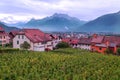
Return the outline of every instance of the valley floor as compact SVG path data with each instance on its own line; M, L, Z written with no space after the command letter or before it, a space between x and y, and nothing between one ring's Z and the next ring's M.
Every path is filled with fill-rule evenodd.
M96 53L92 53L88 51L78 49L74 49L68 48L70 49L59 49L54 51L46 52L36 52L20 51L11 53L1 54L0 55L0 79L3 80L98 80L118 80L120 76L120 58L119 56L109 55L105 55Z

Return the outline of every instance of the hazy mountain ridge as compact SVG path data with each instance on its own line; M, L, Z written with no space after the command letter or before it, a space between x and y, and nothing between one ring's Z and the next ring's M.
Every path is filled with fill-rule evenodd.
M78 27L84 24L85 22L86 21L82 21L74 17L71 17L66 14L61 14L55 13L55 14L49 17L48 17L41 19L32 19L24 25L27 27L36 27L45 31L45 30L52 31L72 31Z
M102 17L99 17L96 19L92 21L90 21L82 26L81 25L78 29L80 30L78 31L87 32L120 32L120 12L116 12L118 13L113 13L101 16Z
M117 32L117 33L119 32L120 34L120 11L116 13L107 14L99 17L91 21L85 22L87 21L82 21L74 17L70 17L69 15L65 14L60 14L56 13L53 15L49 17L46 17L42 19L34 19L34 18L27 22L23 22L17 23L13 25L10 26L17 26L15 27L21 26L21 28L38 28L44 31L71 31L86 32Z
M12 27L5 25L5 23L4 22L0 22L0 26L3 27L6 32L9 32L13 30L19 30L19 28L13 27Z

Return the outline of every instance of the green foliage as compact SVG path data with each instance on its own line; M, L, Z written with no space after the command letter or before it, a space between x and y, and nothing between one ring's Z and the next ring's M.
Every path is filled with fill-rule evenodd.
M120 72L120 57L118 56L109 55L105 55L94 53L92 53L88 51L77 49L65 48L67 49L60 49L50 52L33 52L19 51L15 53L12 52L10 52L14 54L7 53L5 54L0 54L0 80L119 80Z
M56 47L57 48L69 48L71 46L67 43L65 42L61 42L57 44Z
M120 48L117 49L117 54L120 55Z
M4 47L8 47L12 48L12 44L13 46L12 42L9 43L4 45Z
M19 46L23 49L30 49L30 45L27 41L23 41L25 42Z
M105 50L105 53L109 54L113 54L113 51L108 48Z
M0 53L9 53L17 51L19 51L19 49L9 48L0 48Z

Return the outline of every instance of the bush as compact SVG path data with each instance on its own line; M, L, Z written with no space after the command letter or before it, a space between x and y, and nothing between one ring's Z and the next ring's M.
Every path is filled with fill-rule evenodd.
M30 44L26 41L24 41L24 43L20 45L20 48L25 49L30 49Z
M19 51L19 49L9 48L0 48L0 53L12 53L18 51Z
M10 43L8 43L3 46L8 47L12 48L12 44L13 45L11 41Z
M105 53L109 54L113 54L113 51L108 48L105 50Z
M117 54L120 55L120 48L117 49Z
M65 42L61 42L57 44L56 47L57 48L69 48L71 46L67 43Z

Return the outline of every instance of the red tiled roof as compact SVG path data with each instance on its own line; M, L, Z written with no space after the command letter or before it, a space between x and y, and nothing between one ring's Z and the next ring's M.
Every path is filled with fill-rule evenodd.
M49 35L47 34L46 34L38 29L25 29L21 30L18 34L22 34L27 36L26 37L32 41L33 43L46 41L51 40Z
M80 38L79 40L79 44L86 44L90 45L91 43L92 38Z
M0 27L0 31L4 31L4 29L1 25Z
M103 39L103 43L106 43L108 41L110 43L115 43L113 44L119 45L120 43L120 37L118 36L105 36L104 41Z
M70 40L72 39L68 38L64 38L63 37L62 42L70 43Z
M94 43L102 43L102 42L104 38L104 36L96 36L98 37L93 37L91 42Z
M51 37L51 38L56 39L59 37L57 35L49 34Z
M7 33L0 33L0 35L8 36L7 35L9 34Z
M71 42L71 44L78 44L79 40L77 39L72 39Z
M10 34L11 32L13 36L14 36L20 31L15 30L10 32Z

